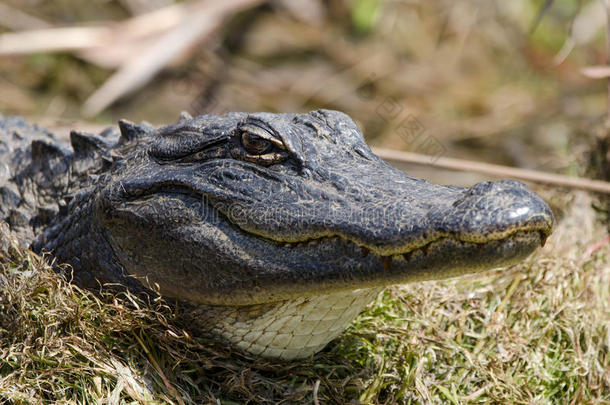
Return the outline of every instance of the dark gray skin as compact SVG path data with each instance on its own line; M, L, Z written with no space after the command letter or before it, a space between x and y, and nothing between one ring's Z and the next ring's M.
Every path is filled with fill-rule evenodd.
M183 116L177 124L159 128L121 121L121 136L109 132L98 136L72 132L72 150L58 143L52 136L17 119L0 119L0 137L8 153L0 154L0 160L12 173L0 190L0 214L17 234L37 252L49 251L61 262L71 263L77 283L94 288L100 283L120 283L138 292L153 286L165 296L196 306L244 306L275 303L295 298L430 279L439 279L517 263L543 244L553 227L553 214L543 200L518 181L482 182L470 188L436 185L409 176L373 154L353 121L344 113L321 110L307 114L231 113L224 115Z

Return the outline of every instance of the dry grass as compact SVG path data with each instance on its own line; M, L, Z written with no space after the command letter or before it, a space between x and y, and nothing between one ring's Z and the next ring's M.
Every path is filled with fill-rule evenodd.
M256 360L206 339L190 337L173 318L173 311L161 302L145 304L133 297L96 296L69 284L34 255L6 242L1 258L0 293L0 399L10 403L161 403L184 404L219 403L312 403L314 397L321 403L508 403L521 404L558 403L589 404L610 403L610 248L606 244L588 256L584 251L607 233L596 223L588 196L580 194L573 197L558 229L542 251L524 263L507 270L441 282L414 284L393 288L380 295L350 329L318 355L304 362L280 363Z

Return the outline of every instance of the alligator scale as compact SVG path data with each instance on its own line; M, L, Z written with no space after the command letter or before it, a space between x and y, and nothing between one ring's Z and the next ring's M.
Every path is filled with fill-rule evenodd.
M63 144L45 130L13 117L0 118L0 171L7 175L0 179L0 216L20 238L36 252L50 252L57 260L71 265L75 282L90 289L103 284L123 285L137 293L157 292L177 303L192 328L232 344L245 351L261 356L288 359L302 358L315 353L343 331L351 321L386 285L444 278L509 265L525 258L546 240L553 226L553 214L541 198L517 181L482 182L470 188L436 185L408 176L372 153L354 122L342 112L319 110L308 114L230 113L223 115L182 116L176 124L158 128L121 121L118 132L110 130L97 135L71 132L71 146Z

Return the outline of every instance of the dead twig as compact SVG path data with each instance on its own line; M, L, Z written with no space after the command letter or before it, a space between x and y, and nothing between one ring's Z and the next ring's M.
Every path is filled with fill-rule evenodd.
M582 74L588 78L597 79L610 78L610 66L606 65L600 65L596 66L588 66L580 69L581 74Z
M118 71L112 76L84 103L83 110L85 115L92 116L100 112L122 96L147 83L158 71L183 54L218 28L227 16L258 4L264 0L235 0L220 2L203 0L194 3L173 5L118 23L92 27L72 27L43 29L17 32L0 35L0 55L25 54L36 52L67 51L75 51L82 58L103 67L119 67Z
M93 116L100 112L122 96L144 85L161 69L211 33L220 26L225 17L231 14L253 6L262 2L262 0L233 0L231 1L219 2L205 1L203 6L195 11L177 26L165 34L156 42L142 51L139 55L134 55L89 98L83 105L83 113L87 116Z
M140 51L148 47L167 31L179 24L189 15L191 11L198 3L191 4L179 3L141 15L113 25L113 39L112 43L80 50L77 55L87 61L104 68L114 69L119 67Z
M610 194L610 182L573 177L525 169L516 168L480 162L450 158L439 157L379 148L373 148L373 151L382 158L387 160L402 163L406 163L429 166L452 170L464 171L480 173L496 177L509 178L539 183Z
M319 379L315 382L313 390L313 401L314 405L319 405L318 393L321 381Z
M0 35L0 55L6 55L29 54L39 52L71 51L103 46L111 42L112 38L112 30L108 27L66 27L62 28L55 28L23 31L11 33L7 33Z
M121 48L126 45L130 47L142 39L163 32L176 26L186 17L193 6L187 7L182 4L176 4L117 23L111 23L95 26L67 27L58 27L54 28L39 26L34 29L4 34L0 35L0 55L9 55L28 54L36 52L80 51L87 51L91 54L83 54L86 60L91 55L94 59L101 59L99 55L103 55L112 52L116 48ZM0 16L3 7L0 2Z
M601 240L589 246L583 254L581 258L582 262L583 261L587 259L593 255L594 253L605 245L609 243L610 243L610 235L608 235Z

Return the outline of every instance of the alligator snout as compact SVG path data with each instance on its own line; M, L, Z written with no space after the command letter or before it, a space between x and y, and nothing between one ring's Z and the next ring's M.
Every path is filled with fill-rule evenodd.
M554 216L547 204L536 194L530 190L521 182L510 180L504 180L496 182L481 182L468 189L451 204L452 208L442 219L440 230L456 236L459 240L477 243L483 243L489 240L497 240L519 231L539 231L545 239L550 233L554 223Z
M411 178L401 173L393 172L391 181L378 180L380 185L371 184L366 194L360 192L358 201L353 201L347 196L341 204L346 207L358 207L354 216L352 208L341 211L342 216L335 216L336 220L327 223L328 236L338 236L354 243L380 256L388 256L409 253L442 239L479 244L506 239L519 232L531 232L540 236L541 241L545 240L552 230L554 219L552 212L544 201L521 182L509 180L494 182L481 182L469 188L439 186ZM307 234L307 226L300 226L301 234ZM325 212L329 208L323 207L316 212Z

